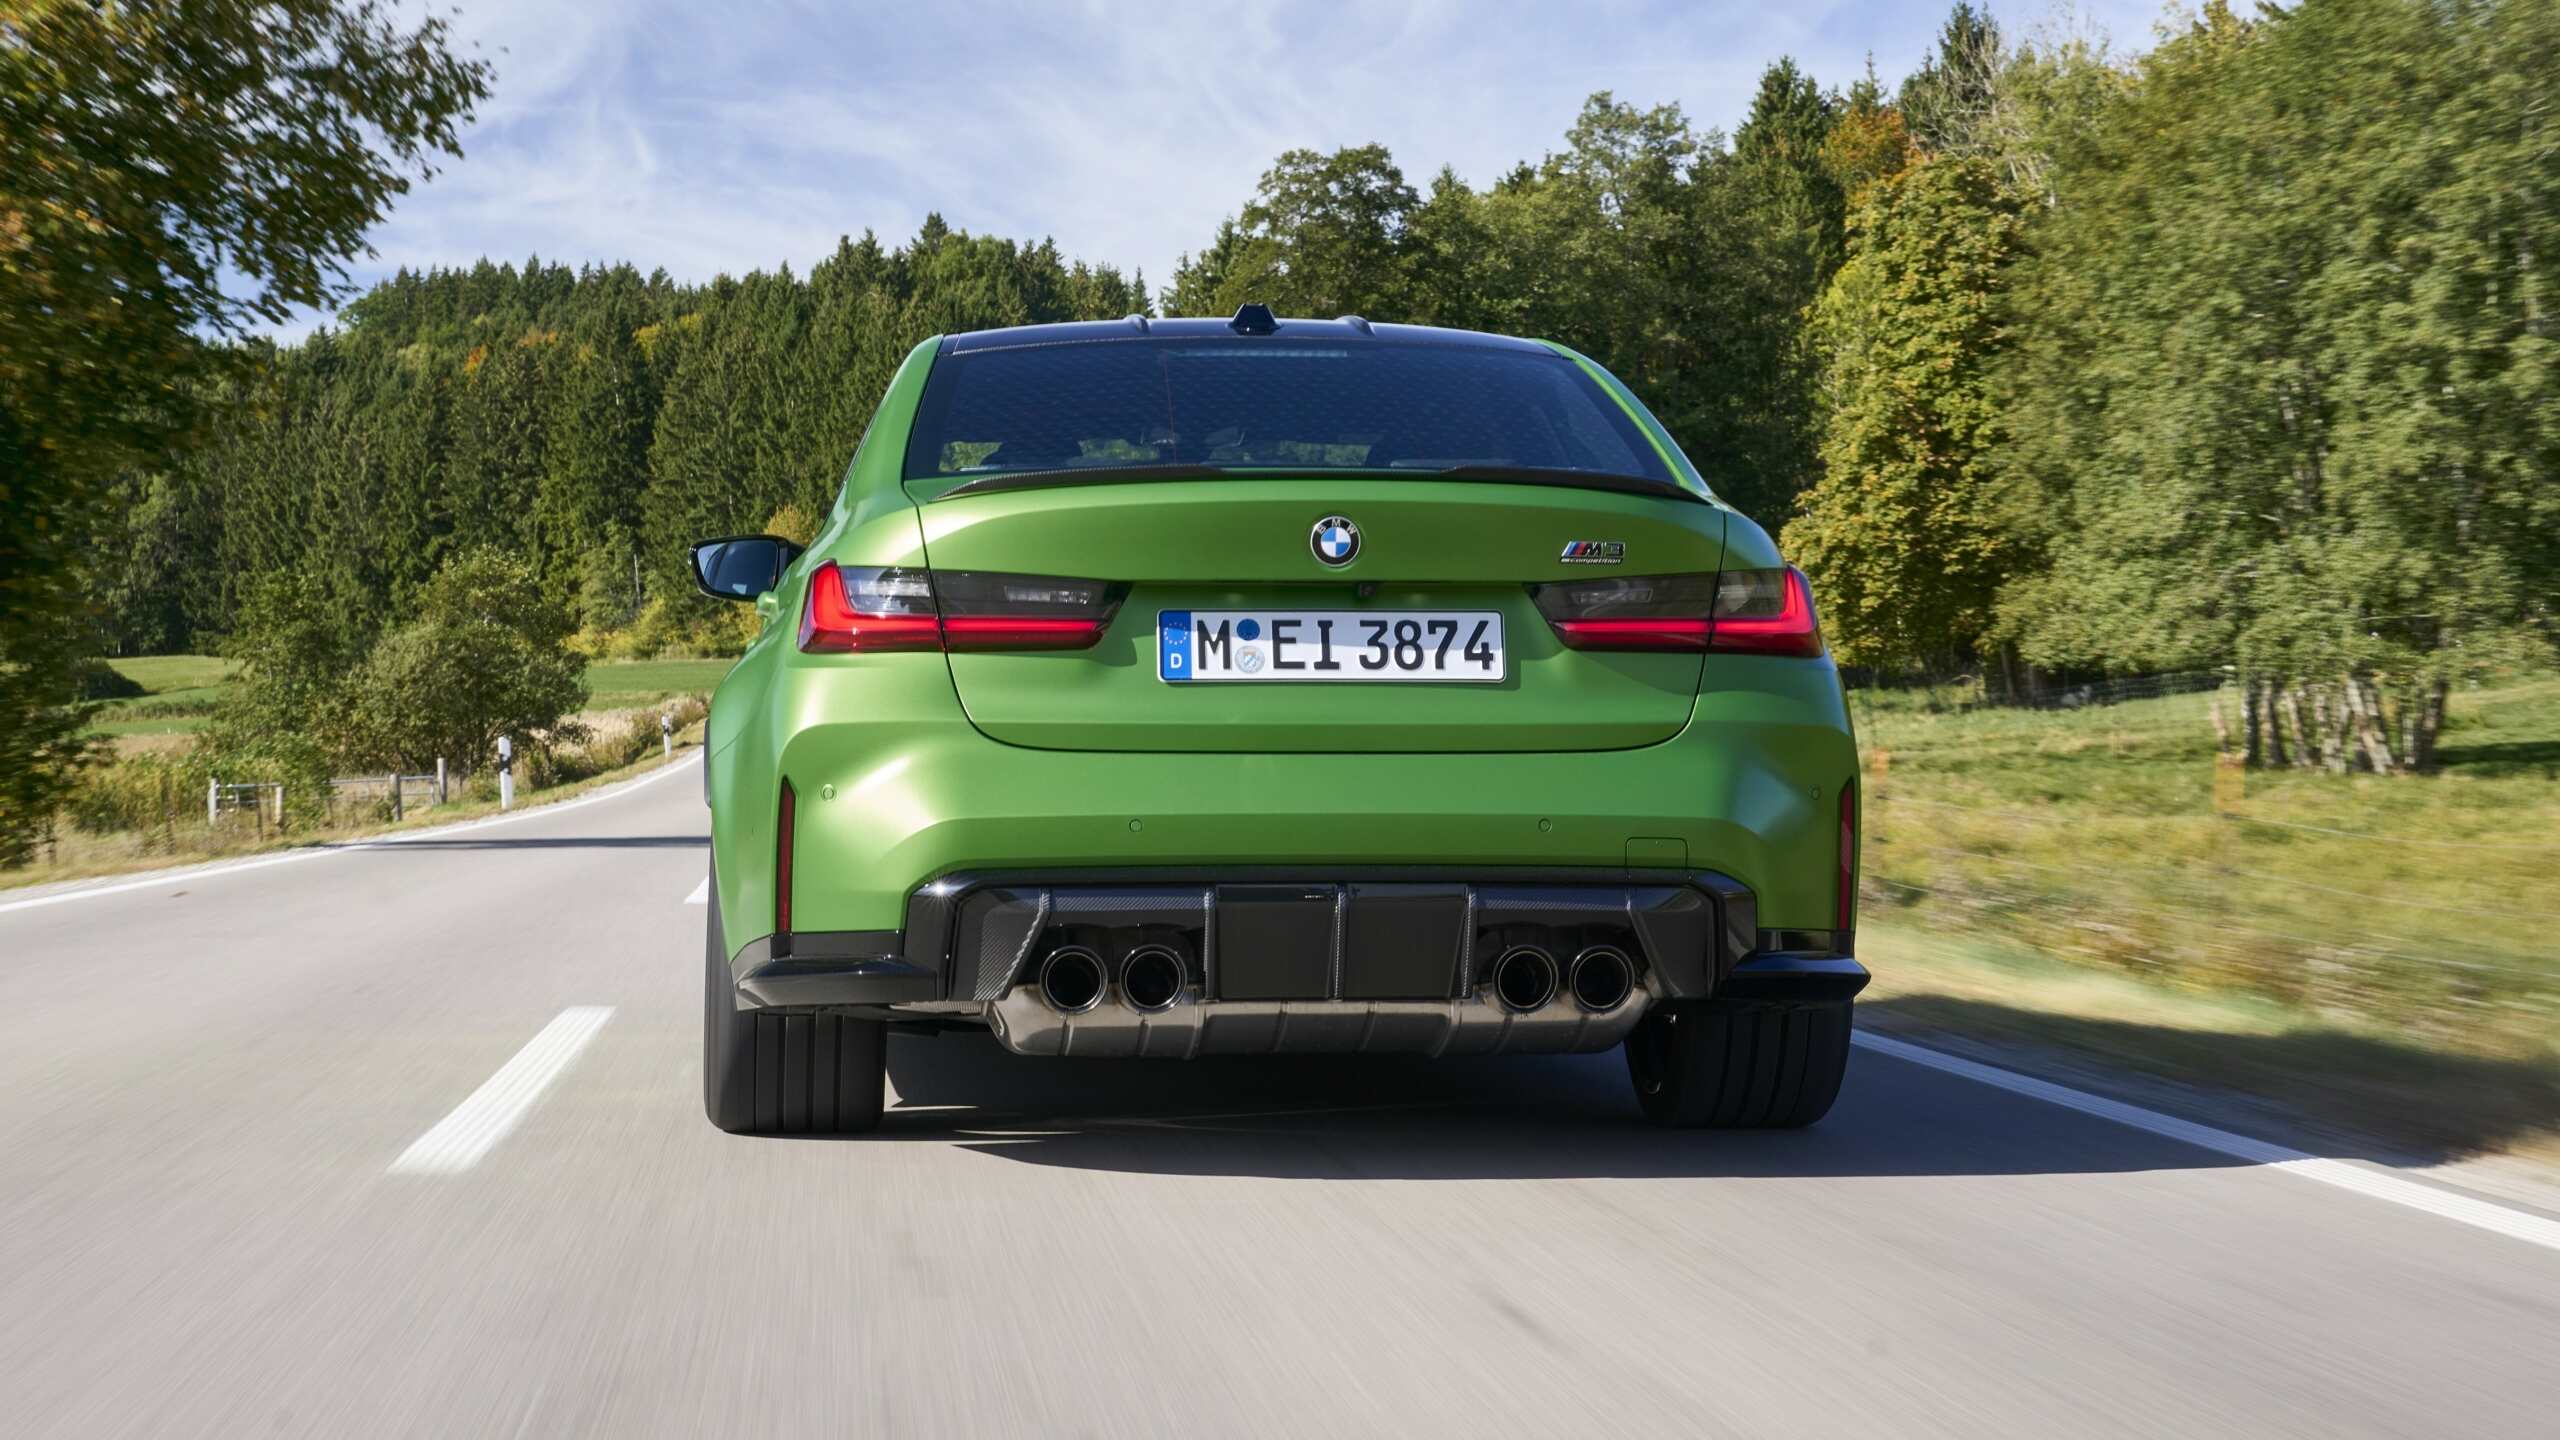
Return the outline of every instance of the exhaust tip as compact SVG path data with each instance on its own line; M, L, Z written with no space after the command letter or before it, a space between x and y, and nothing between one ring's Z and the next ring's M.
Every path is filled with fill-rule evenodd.
M1065 945L1052 950L1043 961L1036 984L1043 1001L1060 1014L1073 1015L1088 1012L1100 1003L1105 989L1105 972L1100 956L1089 948L1079 945Z
M1492 971L1493 986L1497 1000L1506 1009L1515 1013L1524 1013L1540 1009L1553 999L1558 987L1558 969L1553 956L1543 948L1520 944L1507 950L1495 961Z
M1186 977L1183 959L1174 949L1161 944L1145 944L1132 949L1124 960L1121 975L1121 992L1131 1007L1139 1011L1151 1013L1170 1009L1182 996Z
M1593 945L1583 950L1574 960L1570 978L1570 988L1577 1004L1588 1012L1604 1012L1614 1009L1626 999L1633 989L1634 967L1632 960L1622 949L1608 945Z

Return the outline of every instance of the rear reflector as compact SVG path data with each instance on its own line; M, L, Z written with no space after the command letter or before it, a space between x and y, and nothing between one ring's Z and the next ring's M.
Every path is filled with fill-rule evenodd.
M778 814L775 877L775 931L787 935L791 929L791 907L795 829L795 792L787 780L780 787Z
M828 561L813 572L800 627L800 646L805 652L866 653L925 650L986 651L1083 649L1098 643L1117 608L1119 588L1102 581L975 572L939 572L913 567L844 567Z
M1840 795L1835 928L1844 938L1853 927L1856 894L1858 785L1853 778L1842 787Z
M1531 586L1532 599L1568 648L1589 651L1708 651L1814 657L1823 651L1808 586L1799 571L1784 569L1571 581Z

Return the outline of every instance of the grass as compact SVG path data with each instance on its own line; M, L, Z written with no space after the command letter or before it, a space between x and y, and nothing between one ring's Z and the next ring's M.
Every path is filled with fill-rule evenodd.
M2235 996L2279 1006L2297 1022L2384 1031L2434 1053L2544 1065L2560 1052L2560 775L2560 681L2541 680L2457 694L2443 744L2444 774L2416 779L2219 769L2204 694L2070 712L1932 711L1927 695L1865 691L1853 696L1867 766L1864 918L1877 930L2002 942L2053 960L2183 994Z
M93 734L120 739L189 734L204 727L231 686L237 663L215 657L180 655L110 660L112 667L145 688L144 696L103 704L90 727ZM587 668L591 711L628 709L679 696L709 693L735 662L727 658L706 659L596 662Z
M673 696L710 693L726 675L735 662L732 658L597 662L588 668L587 677L591 692L590 706L597 709L623 708Z
M2266 1103L2280 1132L2305 1134L2333 1152L2432 1162L2488 1153L2518 1154L2546 1166L2560 1161L2560 1057L2492 1056L2431 1046L2386 1023L2352 1016L2313 1017L2300 1007L2242 992L2177 989L2069 961L1997 937L1938 933L1887 922L1862 929L1859 950L1877 976L1860 1001L1860 1026L1944 1043L1991 1042L2002 1054L2028 1050L2041 1071L2097 1066L2102 1089L2135 1076L2136 1100L2194 1113L2206 1122L2258 1129L2232 1113L2232 1096Z
M111 667L155 696L219 687L232 678L237 668L237 662L216 657L193 655L129 657L110 661Z
M226 814L220 827L207 824L197 795L179 814L141 829L94 834L64 825L48 845L40 842L34 864L0 873L0 890L187 865L315 844L338 844L400 830L451 823L497 812L495 777L484 772L456 784L450 803L440 806L422 801L413 789L405 820L394 825L367 806L341 805L330 824L301 818L285 832L241 814ZM552 803L680 759L703 742L705 725L698 717L676 732L673 757L663 756L653 737L629 763L539 788L526 783L517 789L518 809ZM605 711L599 718L614 721L647 720L646 710Z

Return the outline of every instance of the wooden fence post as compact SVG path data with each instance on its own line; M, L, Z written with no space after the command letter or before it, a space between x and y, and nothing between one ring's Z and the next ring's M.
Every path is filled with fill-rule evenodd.
M439 756L436 761L435 784L435 803L440 806L448 802L448 775L446 758Z
M396 824L404 819L403 802L403 776L395 769L390 778L393 818Z

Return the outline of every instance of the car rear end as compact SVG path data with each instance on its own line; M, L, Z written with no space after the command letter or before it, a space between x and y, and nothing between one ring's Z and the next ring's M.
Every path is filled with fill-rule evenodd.
M711 756L723 953L740 1014L989 1028L1021 1053L1107 1056L1310 1051L1559 1052L1612 1047L1663 1050L1685 1015L1776 1015L1778 1048L1804 1013L1836 1011L1845 1046L1856 866L1855 745L1806 586L1757 526L1713 500L1655 421L1606 373L1555 346L1360 322L1135 322L954 336L920 348L889 390L827 530L775 585L772 623L715 701ZM1755 1101L1762 1123L1788 1123L1807 1101L1803 1085Z

